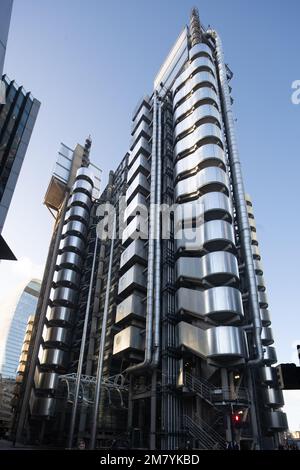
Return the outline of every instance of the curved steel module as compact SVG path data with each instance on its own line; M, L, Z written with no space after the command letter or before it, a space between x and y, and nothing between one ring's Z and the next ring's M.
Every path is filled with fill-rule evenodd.
M93 186L90 181L91 180L81 179L76 179L72 189L74 193L79 192L86 193L84 194L90 195L92 192Z
M203 87L207 87L212 88L217 93L217 82L212 72L204 71L195 71L194 75L187 79L186 83L175 93L173 100L173 106L174 108L178 105L185 100L199 88Z
M173 122L176 123L189 113L195 108L203 103L204 104L215 104L220 110L219 100L217 94L212 88L204 87L198 89L189 97L174 110L173 117Z
M199 226L206 221L221 219L231 223L232 221L232 207L230 199L226 194L218 192L209 192L195 200L187 202L177 205L174 214L174 220L175 232L183 226L186 228L194 226Z
M53 346L62 347L67 347L70 345L71 337L71 331L69 328L53 326L49 326L47 327L46 327L43 334L43 338L45 347Z
M224 249L235 248L235 240L233 228L231 224L223 220L212 220L200 225L200 227L194 228L189 228L181 229L175 232L176 246L177 250L184 250L201 252L204 251L215 251Z
M59 375L57 373L53 372L40 372L36 371L35 378L34 377L35 387L37 389L50 391L56 389L58 385L58 379Z
M130 154L128 158L128 168L130 168L133 164L138 156L142 154L146 156L148 158L151 152L151 147L148 141L145 137L142 136L136 143Z
M64 268L59 270L54 281L56 286L62 286L76 288L74 289L79 288L80 282L80 278L81 278L80 274L76 271L69 269Z
M265 413L265 420L267 428L272 431L283 431L289 428L288 427L287 417L285 413L281 411L273 411Z
M78 180L82 180L82 179L86 180L90 182L93 187L94 185L94 174L92 170L88 167L81 167L77 170L76 177L76 181Z
M268 406L274 408L279 408L283 406L284 404L283 394L281 390L277 388L265 388L263 389L262 390L264 403Z
M181 257L176 260L176 276L177 280L187 280L191 282L207 285L207 281L211 284L224 284L231 281L236 282L239 277L239 271L236 257L231 253L220 251L209 253L200 258L188 257Z
M216 76L216 70L212 60L207 57L198 57L186 68L174 82L172 89L173 93L175 96L178 91L189 78L199 70L204 69L209 69L211 73L215 78Z
M182 139L185 135L194 131L194 130L201 121L207 119L207 118L211 119L215 119L218 123L219 127L221 127L221 117L220 113L216 107L212 105L208 104L203 105L198 107L193 111L185 118L175 125L174 131L174 135L175 141Z
M175 193L174 191L175 200L178 202L190 196L192 197L209 192L214 192L218 191L225 192L228 196L230 186L229 179L227 173L220 168L216 167L208 167L204 168L194 175L188 178L178 181L175 187Z
M84 251L85 247L85 241L80 237L73 235L67 235L66 237L62 239L59 248L60 252L63 253L69 251L74 252L80 254Z
M193 152L183 158L176 161L175 166L175 176L176 178L182 174L182 175L197 171L198 167L200 169L210 165L211 162L216 162L215 166L219 166L225 170L226 166L226 163L224 151L219 145L213 144L204 144Z
M180 287L176 293L177 311L184 311L198 317L203 317L207 316L216 322L233 321L239 320L239 318L243 316L243 309L241 293L238 289L228 286L218 286L203 291Z
M77 302L78 292L75 290L68 287L58 287L54 290L53 297L53 305L57 305L75 307Z
M275 348L271 346L267 346L265 347L264 348L264 364L269 366L276 363L277 361L277 356Z
M85 193L80 192L76 192L72 194L72 195L69 199L68 204L68 208L73 205L76 206L76 205L84 207L88 209L89 210L91 206L92 202L90 196Z
M82 256L74 252L67 251L58 256L57 261L57 267L61 268L59 267L74 269L80 271L83 260Z
M84 239L86 239L85 238L87 234L87 225L82 222L80 222L76 220L69 220L64 226L62 232L62 237L64 237L67 235L74 235L79 236Z
M62 370L66 368L68 361L68 352L61 349L55 348L50 348L44 349L42 346L39 354L40 358L40 365L43 366L47 367L52 366L58 368Z
M245 334L243 330L237 327L231 326L223 326L215 327L204 330L182 321L177 326L177 338L179 347L183 346L191 351L198 356L210 359L217 367L222 366L226 363L231 365L238 364L243 361L248 357L248 353L246 343Z
M274 343L273 331L272 330L270 327L262 327L262 332L261 334L262 342L264 346L268 346Z
M70 209L67 210L66 215L66 223L72 220L77 220L81 222L85 222L87 225L89 218L89 211L85 208L78 206L71 206Z
M261 367L259 373L260 373L260 377L263 383L267 385L273 385L277 383L277 374L276 369L269 366L263 366L265 367Z
M198 43L200 44L195 44L189 51L189 58L191 61L195 60L194 58L200 56L198 55L204 53L207 54L213 61L212 51L210 47L206 44L204 43Z
M75 319L75 310L69 307L53 306L55 307L48 307L47 316L48 325L59 325L61 324L72 325Z
M214 143L218 142L223 146L223 138L221 129L216 124L208 123L204 123L195 129L193 133L188 135L175 144L174 150L175 158L182 157L186 154L191 153L196 149L196 146L200 146L207 143Z
M264 326L270 326L271 322L269 311L266 309L260 309L260 313L263 327Z
M30 405L31 415L33 416L46 417L53 417L55 414L55 409L56 399L52 397L45 397L37 396L39 397L33 395L31 396Z
M145 155L141 154L136 158L136 159L130 168L127 175L127 184L130 184L135 177L136 177L139 172L143 173L147 176L149 175L150 171L150 165L149 161Z

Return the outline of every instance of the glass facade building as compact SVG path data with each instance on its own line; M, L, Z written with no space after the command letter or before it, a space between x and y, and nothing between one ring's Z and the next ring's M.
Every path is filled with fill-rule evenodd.
M29 315L34 315L40 290L40 281L34 279L30 281L23 291L18 301L14 311L11 315L7 316L7 320L1 333L4 339L1 343L0 350L0 374L5 378L15 378L17 370L27 324ZM7 312L1 312L3 315Z

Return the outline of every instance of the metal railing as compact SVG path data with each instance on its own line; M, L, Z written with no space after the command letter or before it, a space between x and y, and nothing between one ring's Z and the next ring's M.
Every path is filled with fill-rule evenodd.
M184 383L186 387L192 391L196 392L199 396L214 406L218 403L238 402L249 403L249 395L247 389L241 387L233 389L231 388L217 387L204 379L196 377L189 373L184 373Z
M184 419L184 425L186 429L191 436L198 441L200 448L207 450L221 450L226 449L226 440L220 435L210 426L198 416L193 419L185 414Z

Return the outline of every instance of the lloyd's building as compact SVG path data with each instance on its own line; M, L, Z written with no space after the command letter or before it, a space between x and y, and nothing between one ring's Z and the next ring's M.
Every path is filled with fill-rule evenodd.
M245 191L236 141L229 82L233 74L225 64L221 39L216 31L206 29L200 24L198 12L194 9L188 26L183 29L155 79L153 92L139 101L132 115L132 136L129 150L109 177L109 181L99 197L93 193L95 181L93 168L86 157L62 198L50 247L27 365L21 378L14 428L19 440L35 441L37 435L46 444L72 448L82 439L89 448L179 449L188 446L195 449L222 449L235 440L242 449L272 449L278 446L281 432L287 428L286 416L281 409L284 404L274 365L277 361L252 201ZM111 226L111 237L100 237L107 224ZM114 207L114 216L110 219L103 208ZM90 153L91 142L87 141L83 153ZM164 211L170 213L166 229Z

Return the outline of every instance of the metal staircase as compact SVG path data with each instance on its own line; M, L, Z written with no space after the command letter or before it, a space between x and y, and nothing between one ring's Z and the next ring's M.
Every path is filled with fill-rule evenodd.
M234 402L249 403L249 398L247 389L239 387L238 389L232 390L228 388L223 388L217 387L204 379L196 377L189 373L185 373L185 378L184 383L187 388L195 393L216 409L218 409L215 404L228 404L228 402Z
M199 447L204 450L222 450L226 449L226 440L220 435L210 426L198 416L194 420L185 414L184 419L184 426L188 434L198 441Z

